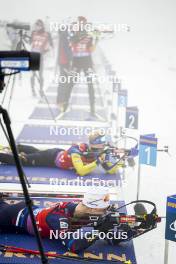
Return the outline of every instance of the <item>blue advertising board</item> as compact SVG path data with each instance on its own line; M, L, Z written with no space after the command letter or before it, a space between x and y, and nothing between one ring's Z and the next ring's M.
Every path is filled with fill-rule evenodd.
M165 239L176 242L176 195L171 196L167 197L166 215L166 222L165 235Z

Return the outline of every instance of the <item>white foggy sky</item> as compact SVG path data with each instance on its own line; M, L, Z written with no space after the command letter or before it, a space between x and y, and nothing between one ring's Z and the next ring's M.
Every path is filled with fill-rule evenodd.
M129 105L136 105L139 109L139 123L140 133L156 133L159 138L161 146L169 144L171 151L175 156L171 158L166 155L159 155L157 168L142 166L141 194L142 198L151 200L157 203L161 214L165 215L165 203L167 195L176 193L175 167L176 161L176 56L176 0L76 0L15 0L8 0L4 1L0 0L0 19L4 19L9 20L18 19L25 22L31 21L32 22L39 18L44 19L47 15L51 19L62 19L69 16L74 17L81 15L87 16L90 21L113 23L124 23L129 24L131 28L131 32L127 33L118 33L114 38L102 41L100 44L116 72L122 80L122 88L128 89L129 93ZM138 256L142 264L147 264L152 263L162 264L163 259L164 241L164 223L160 231L156 230L155 232L135 241ZM131 199L135 198L136 179L134 175L129 180L127 190ZM173 251L170 259L176 259L176 253Z

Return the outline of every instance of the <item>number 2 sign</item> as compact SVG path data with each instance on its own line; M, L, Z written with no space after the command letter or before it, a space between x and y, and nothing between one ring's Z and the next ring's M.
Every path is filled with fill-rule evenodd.
M136 107L127 107L126 110L126 122L125 127L131 129L138 129L138 108Z

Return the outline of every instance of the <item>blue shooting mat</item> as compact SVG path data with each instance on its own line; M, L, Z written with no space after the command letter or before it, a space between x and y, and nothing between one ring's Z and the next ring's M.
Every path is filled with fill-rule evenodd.
M86 90L85 88L84 90L85 86L78 85L73 88L75 92L76 91L78 93L83 93L81 94L85 93L83 94L88 94L88 89L86 86ZM58 87L55 85L51 85L47 88L46 93L46 94L49 93L53 93L57 94Z
M83 109L77 110L79 109L71 109L70 111L65 113L62 117L61 119L63 120L82 121L91 121L102 122L103 120L106 121L106 109L98 110L95 112L100 116L100 120L98 117L99 116L91 116L89 111L87 109L87 111ZM46 107L36 107L32 113L29 118L31 119L48 120L53 120L53 116L55 119L60 113L59 109L55 107L51 107L51 105L49 110L47 104ZM52 110L52 115L51 113ZM51 109L51 112L50 110Z
M108 245L104 240L100 240L81 253L77 256L84 257L96 258L97 256L101 259L107 260L106 263L115 263L110 260L115 260L117 264L121 264L125 262L130 260L132 264L137 264L134 249L133 242L131 241L122 243L118 246L114 246ZM1 233L0 238L0 244L8 245L18 247L29 249L38 250L35 238L32 236L24 234L19 234ZM20 263L32 264L36 264L41 263L38 256L18 254L8 253L0 253L0 263L15 263L22 264ZM50 252L64 254L69 254L67 250L59 241L60 240L55 240L43 239L43 243L45 252ZM104 263L104 261L99 262L94 260L87 261L83 260L78 260L70 259L72 260L64 259L58 259L50 258L48 262L52 264L59 263L67 264L76 263ZM39 206L43 207L43 203L49 202L68 201L68 199L38 198L33 198L34 202L36 201ZM124 205L124 201L119 201L118 204L120 206ZM122 212L126 213L126 209L124 207L121 211Z
M50 108L52 112L52 115L48 107L47 106L44 108L40 107L36 107L33 111L29 118L30 119L34 119L47 120L51 120L53 119L53 115L55 119L60 113L59 109L57 108L59 107L50 107Z
M24 172L28 179L29 183L34 184L41 184L66 186L66 185L81 186L85 186L100 185L110 187L117 187L122 185L120 174L115 174L111 175L109 174L105 174L104 170L98 167L95 171L88 175L83 177L79 176L72 170L63 170L58 168L40 167L24 167ZM0 183L20 183L19 178L17 172L16 167L11 165L4 165L0 164Z
M86 84L77 84L79 85L74 85L71 93L71 97L73 94L73 97L76 93L87 94L89 97L88 92L88 88ZM56 95L58 90L58 86L56 85L51 85L47 88L46 93L46 94L48 93L52 93ZM98 85L96 84L94 84L94 90L96 95L98 91L97 87L98 89Z
M87 136L92 130L92 129L96 130L101 128L99 127L88 127L90 126L82 127L77 127L58 125L52 124L54 125L44 125L26 124L19 135L16 140L18 143L33 144L45 144L66 145L70 145L73 143L81 143L83 142L88 143L88 136ZM103 131L109 130L107 129L109 128L101 126L105 130Z
M84 106L89 104L89 98L83 97L79 97L79 95L77 96L72 96L71 98L71 102L72 104L76 104L83 105ZM56 96L50 95L46 95L47 99L50 104L56 104ZM102 106L102 102L100 97L99 97L97 98L96 98L95 102L96 106ZM39 103L46 104L48 103L46 101L42 99L43 100L39 101Z

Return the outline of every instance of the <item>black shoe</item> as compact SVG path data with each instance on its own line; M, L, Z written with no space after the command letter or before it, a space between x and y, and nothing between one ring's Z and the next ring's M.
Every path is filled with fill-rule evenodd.
M147 211L145 207L142 203L137 203L137 205L136 203L134 207L135 215L140 215L138 216L143 215L147 214Z

